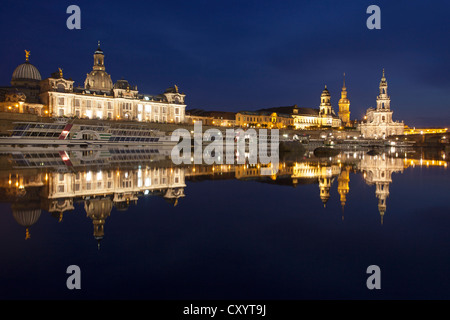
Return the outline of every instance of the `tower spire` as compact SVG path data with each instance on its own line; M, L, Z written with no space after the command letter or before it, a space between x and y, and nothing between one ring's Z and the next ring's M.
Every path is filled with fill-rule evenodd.
M345 89L345 71L343 74L343 89Z

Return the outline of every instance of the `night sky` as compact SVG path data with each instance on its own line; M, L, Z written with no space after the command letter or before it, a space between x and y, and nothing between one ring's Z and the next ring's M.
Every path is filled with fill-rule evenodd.
M65 76L75 80L75 85L83 85L86 74L92 70L93 54L100 39L105 56L106 71L112 76L114 82L124 77L142 93L158 94L175 84L186 94L187 108L231 111L248 110L296 104L301 107L318 107L322 90L326 84L331 94L333 108L337 112L344 71L350 102L351 119L362 118L367 108L375 106L382 69L385 68L395 120L403 120L410 126L450 126L450 40L450 3L446 1L243 1L155 1L47 1L43 2L3 1L0 13L0 35L2 44L0 52L0 87L9 85L14 68L25 60L24 49L31 51L30 61L39 69L43 79L61 67ZM66 27L67 7L73 3L81 8L81 30L70 30ZM366 26L367 6L377 4L381 10L381 30L369 30Z

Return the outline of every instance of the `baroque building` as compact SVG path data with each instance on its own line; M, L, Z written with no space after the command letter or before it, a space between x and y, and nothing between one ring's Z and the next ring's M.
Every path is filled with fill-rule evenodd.
M107 120L127 120L170 123L185 123L185 96L176 85L165 90L162 94L152 95L141 93L124 78L113 83L110 75L106 72L105 61L105 55L99 44L93 56L94 61L92 70L86 76L83 87L75 87L72 79L64 76L61 68L56 72L52 73L50 77L42 80L38 69L29 62L29 52L26 50L26 61L15 69L11 82L11 87L0 87L0 107L2 111L24 113L32 113L41 116L78 118Z
M292 129L303 129L321 127L325 127L336 128L341 126L342 121L336 114L331 104L331 95L325 84L325 87L321 94L319 108L298 107L298 105L271 108L259 110L252 115L258 115L270 112L282 115L286 118L291 118L289 124ZM241 113L236 114L236 125L241 126L244 124L249 122L244 118L243 122L239 117L243 114Z
M43 106L39 99L41 75L38 69L30 61L30 52L25 49L25 62L16 67L12 75L10 84L11 86L0 87L0 111L8 112L41 114Z
M385 75L384 68L382 76L379 86L379 94L376 100L377 104L376 108L369 108L365 114L364 121L360 123L360 127L361 135L365 138L385 139L387 137L395 135L403 135L404 131L404 123L392 120L393 112L390 107L390 97L387 92L388 84Z

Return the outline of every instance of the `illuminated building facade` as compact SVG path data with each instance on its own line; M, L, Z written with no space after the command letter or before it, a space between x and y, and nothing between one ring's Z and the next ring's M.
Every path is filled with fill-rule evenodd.
M433 134L446 133L448 132L448 128L417 128L415 127L411 128L407 126L405 126L404 133L405 135L420 134Z
M276 129L293 128L294 123L294 119L290 115L281 113L264 111L242 111L236 113L236 126L242 127Z
M43 105L39 100L41 75L38 69L30 61L30 52L25 50L25 62L16 67L12 75L10 87L0 87L0 111L7 112L22 113L43 114Z
M393 121L393 112L390 107L390 97L387 92L388 85L385 77L384 68L379 87L379 94L377 98L377 107L368 109L364 118L364 120L360 125L361 135L365 138L384 139L387 137L395 135L403 135L404 131L404 122Z
M185 110L185 115L186 123L191 124L198 122L202 123L202 125L218 126L225 127L233 127L236 125L235 116L235 112L217 111L207 111L200 109Z
M29 63L29 52L24 63L18 66L14 72L11 83L12 87L2 88L1 105L5 111L24 113L33 113L40 116L84 118L89 119L132 120L144 122L181 123L185 122L185 94L181 93L176 85L167 89L164 93L156 95L149 95L140 93L135 86L130 85L127 80L122 79L113 84L111 77L106 71L105 66L104 53L99 44L94 54L94 64L91 72L87 74L83 87L74 87L74 80L65 77L61 68L46 79L42 80L38 69Z
M311 108L299 107L296 105L291 106L262 109L256 112L240 113L236 114L236 125L245 127L251 122L253 127L260 124L260 128L267 124L268 116L270 112L275 114L282 115L286 119L283 124L287 124L283 128L288 127L292 129L303 129L323 127L336 128L340 127L342 123L341 119L336 114L331 104L331 96L326 86L325 87L321 94L320 103L319 108Z

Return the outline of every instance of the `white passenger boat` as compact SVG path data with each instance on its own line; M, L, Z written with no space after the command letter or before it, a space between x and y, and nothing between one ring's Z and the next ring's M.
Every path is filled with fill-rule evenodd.
M16 122L14 127L10 136L0 138L0 145L83 145L87 146L92 145L174 145L178 142L172 142L170 136L159 130L151 129L144 124L131 124L127 123L107 124L89 124L81 122L80 123L65 121L55 121L53 122Z

